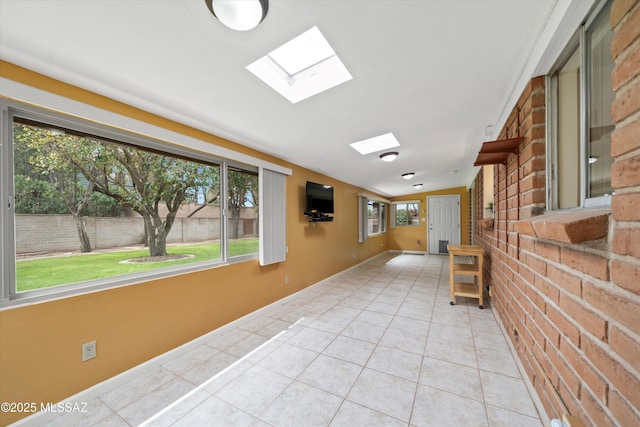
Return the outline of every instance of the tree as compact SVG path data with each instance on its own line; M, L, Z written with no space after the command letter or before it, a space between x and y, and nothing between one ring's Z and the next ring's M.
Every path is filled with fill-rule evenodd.
M258 179L257 175L243 171L233 170L230 169L228 173L229 191L229 203L228 207L233 221L232 234L231 238L236 239L239 237L239 227L241 216L242 207L257 207Z
M398 209L396 213L396 221L397 225L411 225L412 223L413 218L409 210L407 209Z
M75 138L60 131L24 125L16 125L14 132L14 154L18 172L23 172L16 180L16 197L19 201L20 207L16 212L29 211L35 213L61 213L48 211L52 206L54 211L59 211L59 202L62 202L75 221L80 243L80 251L84 253L92 251L90 240L86 229L85 212L90 203L94 190L94 184L90 182L83 186L79 181L80 170L66 156L62 156L57 147L64 145L69 138ZM33 179L28 175L38 176L43 179ZM59 197L52 197L55 190ZM42 204L46 205L43 212ZM27 156L29 161L24 161Z
M134 148L96 141L93 141L94 146L90 153L84 152L89 157L82 157L72 152L68 154L76 165L82 170L85 178L95 184L95 190L116 200L121 206L129 208L142 216L145 230L146 242L151 257L166 255L166 240L175 220L176 215L182 204L195 198L197 188L211 186L218 168ZM167 210L166 216L161 215L160 210L164 206ZM94 164L98 167L88 167Z

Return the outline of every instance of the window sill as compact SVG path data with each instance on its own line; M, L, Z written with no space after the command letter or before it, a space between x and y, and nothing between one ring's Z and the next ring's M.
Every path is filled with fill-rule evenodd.
M493 229L494 227L494 218L483 218L485 219L478 220L478 225L480 228L487 229Z
M608 235L610 208L576 209L561 211L550 212L542 215L519 221L515 223L515 230L519 233L542 239L575 244L604 238Z

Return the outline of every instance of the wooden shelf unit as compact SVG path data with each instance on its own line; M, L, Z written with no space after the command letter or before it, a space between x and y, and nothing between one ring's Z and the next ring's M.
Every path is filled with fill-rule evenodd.
M450 273L450 304L454 305L456 296L475 298L479 300L479 308L483 309L483 261L484 251L480 246L474 245L448 245ZM455 275L473 276L473 283L465 282L455 281ZM456 256L461 257L472 257L472 263L464 263L456 262Z

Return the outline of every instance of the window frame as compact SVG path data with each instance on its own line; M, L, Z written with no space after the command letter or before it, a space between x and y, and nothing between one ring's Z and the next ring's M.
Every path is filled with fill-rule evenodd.
M588 40L589 33L593 31L594 25L611 7L611 1L605 0L596 4L587 15L587 17L570 39L549 72L545 77L546 95L546 150L546 211L552 211L581 208L610 207L612 195L594 197L588 197L589 175L588 146L589 142L590 108L591 99L590 80L590 52ZM558 161L558 82L557 75L576 51L579 51L579 98L579 153L578 206L574 208L559 208Z
M10 99L4 98L0 101L0 176L2 180L0 187L0 198L3 202L0 211L0 232L2 239L0 246L0 265L2 269L0 292L0 308L10 307L26 303L41 302L154 280L180 274L189 273L259 258L260 252L229 257L228 208L227 197L221 197L221 226L220 259L197 262L176 266L163 267L144 272L133 273L86 281L53 286L46 288L18 292L16 287L15 218L13 194L14 177L13 152L13 117L25 118L42 124L65 128L89 134L108 141L119 142L146 150L220 167L221 179L220 190L222 194L227 194L228 188L227 170L231 167L258 174L263 166L287 175L291 174L290 169L256 159L256 165L234 160L193 148L181 141L172 142L168 139L162 139L139 132L109 125L86 118L47 109L47 108ZM129 118L139 127L147 127L145 123ZM251 158L239 153L238 157ZM263 239L261 233L257 239Z
M421 208L421 204L420 200L411 200L407 201L402 201L392 202L392 207L391 212L392 211L391 215L395 218L392 222L395 227L413 227L420 226L422 221L421 222L420 216ZM398 210L398 206L405 205L408 212L408 205L417 205L417 210L418 214L416 223L407 224L403 224L399 223L397 218Z
M376 199L369 198L367 201L367 212L369 212L368 207L371 203L378 204L377 214L378 224L378 232L369 232L368 221L369 217L367 214L367 236L370 237L378 236L386 233L387 230L386 223L387 216L386 211L387 211L386 202Z

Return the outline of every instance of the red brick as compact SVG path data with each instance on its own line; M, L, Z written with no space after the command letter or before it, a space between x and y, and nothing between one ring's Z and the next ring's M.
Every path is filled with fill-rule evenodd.
M561 313L554 306L550 305L546 305L546 314L551 322L555 325L556 328L560 330L564 337L568 338L575 346L580 347L580 333L579 328L572 323Z
M539 157L535 157L528 161L523 161L521 167L522 165L522 172L523 176L529 175L535 172L540 172L546 170L546 162L545 157L541 156Z
M611 28L615 28L618 24L630 10L634 7L638 0L617 0L613 2L610 13L610 24Z
M611 184L615 189L630 187L640 185L640 155L621 161L615 161L611 169ZM638 94L640 100L640 91ZM638 85L639 89L640 85Z
M620 229L622 228L617 228L614 233L612 244L612 251L620 255L628 255L636 258L640 258L640 228L636 228L632 229L628 228Z
M626 193L624 194L615 194L612 198L612 205L611 209L613 218L619 221L640 221L640 193Z
M568 295L563 293L560 297L560 307L567 315L576 320L577 323L587 331L592 334L598 339L607 342L607 331L608 321L597 314L593 311L585 307L582 301L578 302Z
M538 310L542 312L546 312L546 303L542 295L543 295L536 287L527 286L524 291L523 295L524 295L536 306ZM533 315L533 307L530 308L532 309L529 313L529 315ZM522 297L525 298L525 296Z
M536 288L540 289L541 292L555 303L558 304L560 292L557 286L548 281L547 279L536 275L534 282Z
M538 173L530 175L522 180L521 179L520 186L520 191L522 192L534 189L545 189L546 176L542 173Z
M564 358L556 348L549 348L546 352L552 367L557 373L558 377L562 379L570 391L575 396L580 396L580 388L581 380L571 369L564 359ZM549 375L548 371L546 375Z
M595 285L589 282L585 282L584 287L584 300L595 308L601 311L607 316L621 323L636 333L640 333L640 317L638 313L640 313L640 304L627 296L622 292L613 292L609 290Z
M520 264L522 265L519 265L518 273L527 283L532 284L533 284L535 279L533 271L526 266L525 264Z
M609 280L609 259L597 255L579 251L566 247L561 250L561 262L566 265L572 268L602 280Z
M620 260L614 260L612 263L612 281L621 287L640 296L640 260L633 263Z
M624 359L634 368L640 373L640 341L637 337L633 338L616 326L612 326L609 335L609 342L612 350Z
M541 156L545 155L545 145L542 141L540 142L533 142L523 149L523 150L520 154L520 158L519 160L521 165L524 164L531 159Z
M609 407L611 412L616 420L618 425L623 426L640 426L640 416L637 415L626 400L615 390L611 390L609 393Z
M609 417L605 410L606 405L592 394L591 391L585 389L581 398L582 405L589 419L594 427L618 427Z
M616 98L612 103L611 108L612 116L614 123L620 122L640 110L640 84L636 84L636 85L621 93L616 93ZM640 13L638 13L639 17Z
M535 323L539 328L550 344L557 348L559 347L560 335L559 331L553 323L549 321L547 317L539 311L536 310L535 314L533 319Z
M556 262L560 262L560 247L554 244L547 243L539 241L535 241L535 252L540 256L546 259Z
M622 52L625 49L635 41L640 35L640 8L637 8L634 12L627 16L616 30L611 43L611 54L613 59L616 59Z
M640 407L640 393L637 392L640 390L640 380L637 375L629 371L609 355L607 350L603 348L590 339L585 338L584 352L586 356L594 365L611 383L634 406Z
M595 393L596 397L605 402L609 388L607 382L600 373L595 370L592 365L587 362L583 352L577 349L565 340L561 340L561 352L568 364L574 369L581 381Z
M575 396L568 388L562 379L557 386L558 392L561 398L564 403L569 409L570 413L576 413L579 404L580 395L582 393L580 389L578 396ZM561 409L560 412L555 413L562 413L565 411ZM582 412L582 407L579 411Z
M520 202L522 206L527 205L538 203L544 203L546 199L545 191L541 189L537 190L533 190L520 195Z
M611 152L614 157L619 156L640 148L640 120L637 120L622 127L617 127L611 135Z
M627 55L619 59L619 61L616 65L612 73L612 82L613 90L616 91L622 86L627 83L640 74L640 48L635 48Z
M527 255L522 261L526 264L535 272L543 276L546 276L547 268L547 263L543 260L530 255Z
M535 248L534 244L536 242L532 239L528 238L524 236L520 236L520 248L522 253L526 252L533 253Z
M582 295L582 280L578 277L564 270L562 270L550 264L547 267L547 275L549 280L556 284L560 288L565 290L575 295L580 296Z

